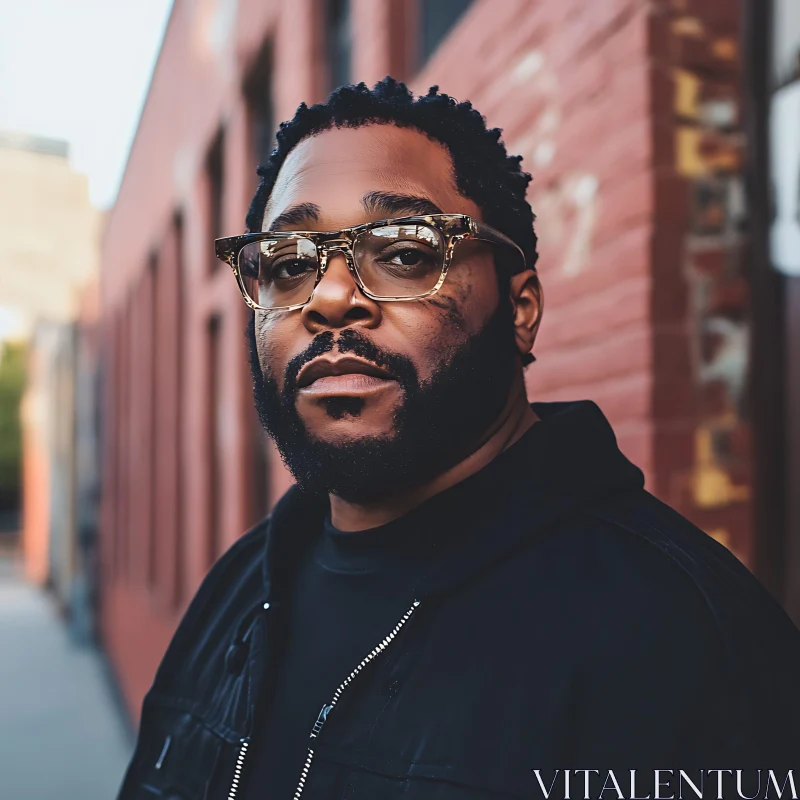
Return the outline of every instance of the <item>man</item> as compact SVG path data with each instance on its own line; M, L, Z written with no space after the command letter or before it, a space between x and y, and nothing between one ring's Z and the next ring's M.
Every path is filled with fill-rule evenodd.
M571 769L574 792L609 790L608 771L643 770L636 790L644 798L654 770L754 769L798 768L800 637L784 613L728 551L644 491L642 473L623 456L601 411L591 402L528 404L523 376L542 316L533 215L524 195L530 179L476 110L437 91L418 98L389 77L370 90L364 84L340 88L322 105L303 107L281 130L247 218L248 234L217 241L217 253L231 264L250 309L251 363L258 411L297 482L266 519L237 542L211 570L176 633L144 704L138 746L119 796L133 798L313 799L567 797L563 771Z

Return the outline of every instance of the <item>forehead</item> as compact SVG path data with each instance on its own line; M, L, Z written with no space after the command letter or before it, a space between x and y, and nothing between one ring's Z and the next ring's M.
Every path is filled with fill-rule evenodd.
M289 208L309 202L319 207L320 215L314 227L322 229L334 229L367 221L376 215L365 212L360 199L366 194L377 191L389 192L428 199L446 213L465 213L480 218L480 212L475 203L460 194L455 185L452 160L447 149L415 129L398 127L390 124L373 124L358 128L332 128L301 141L288 156L280 170L265 211L263 228L268 230L272 220Z

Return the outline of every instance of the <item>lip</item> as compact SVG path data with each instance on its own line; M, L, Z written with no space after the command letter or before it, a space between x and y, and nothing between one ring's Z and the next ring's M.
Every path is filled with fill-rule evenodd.
M304 366L298 375L297 382L298 389L306 389L319 379L337 376L367 376L373 379L378 379L382 382L397 380L388 371L371 362L357 357L348 356L343 358L333 359L322 357L313 360ZM378 383L374 381L362 381L365 389L369 383ZM342 381L330 381L337 384Z

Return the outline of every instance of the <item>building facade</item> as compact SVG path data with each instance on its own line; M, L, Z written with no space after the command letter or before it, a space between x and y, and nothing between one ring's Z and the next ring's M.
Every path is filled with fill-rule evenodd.
M290 480L258 425L251 399L244 333L248 313L228 268L213 259L213 238L243 232L245 213L256 184L255 166L270 150L277 121L290 118L299 102L320 102L335 85L393 75L423 93L434 83L456 98L471 100L533 175L529 198L537 217L546 305L535 364L526 373L531 400L593 398L614 424L622 450L645 470L648 488L721 541L758 574L769 567L754 526L752 427L749 403L750 302L747 266L751 244L745 203L741 23L738 4L701 0L471 0L176 0L116 204L109 216L101 256L102 404L101 604L103 637L131 712L135 714L181 613L213 561L271 507Z

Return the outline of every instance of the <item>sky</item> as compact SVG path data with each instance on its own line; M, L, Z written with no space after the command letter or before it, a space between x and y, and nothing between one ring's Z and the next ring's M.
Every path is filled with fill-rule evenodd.
M0 0L0 130L20 131L69 141L72 168L88 175L92 203L105 210L114 202L173 0Z

